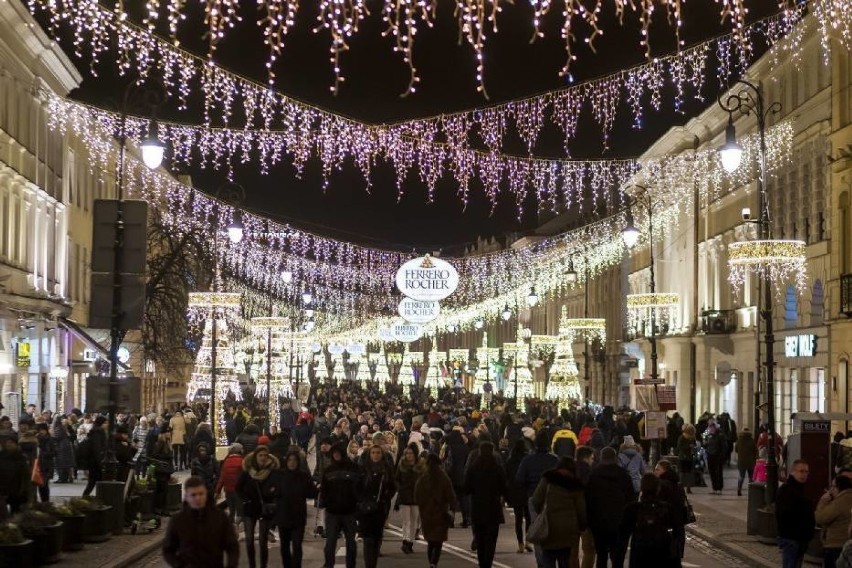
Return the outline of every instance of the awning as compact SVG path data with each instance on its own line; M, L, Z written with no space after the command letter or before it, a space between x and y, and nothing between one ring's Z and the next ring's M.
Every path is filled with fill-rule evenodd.
M59 325L71 333L90 347L102 354L105 359L109 360L110 355L109 350L104 347L92 337L78 324L72 320L64 317L59 317L58 320ZM119 367L126 371L131 369L128 365L119 361Z

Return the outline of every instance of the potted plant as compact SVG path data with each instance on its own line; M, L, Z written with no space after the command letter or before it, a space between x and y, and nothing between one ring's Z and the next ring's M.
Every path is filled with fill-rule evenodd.
M110 526L108 513L111 509L111 506L106 506L96 498L92 497L71 498L68 503L69 507L77 512L85 515L85 519L83 523L82 533L83 541L89 543L104 542L110 538L112 531Z
M0 523L0 568L30 568L34 566L33 559L33 541L25 538L20 528L13 522L7 521Z
M42 510L29 509L15 515L14 520L25 537L33 540L34 558L36 565L52 564L58 561L62 545L62 521L55 516Z
M166 509L171 512L174 512L180 510L182 505L182 490L180 481L176 477L172 476L169 480L167 491Z
M49 502L36 503L32 505L33 509L45 512L62 522L61 532L62 530L62 551L78 551L83 548L82 531L85 519L85 515L77 512L67 504L47 501Z

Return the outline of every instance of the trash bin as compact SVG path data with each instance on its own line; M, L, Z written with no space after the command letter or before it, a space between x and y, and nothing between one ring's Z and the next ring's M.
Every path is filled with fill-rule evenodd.
M765 506L766 486L765 482L750 482L748 485L748 498L747 521L747 535L757 535L759 531L758 510Z

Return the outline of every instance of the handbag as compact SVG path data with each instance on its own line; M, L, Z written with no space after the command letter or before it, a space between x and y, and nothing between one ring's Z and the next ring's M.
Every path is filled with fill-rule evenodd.
M364 501L360 501L358 504L358 510L361 515L371 515L379 510L379 501L381 497L384 475L382 475L382 479L380 481L379 489L375 500L371 499Z
M683 492L684 501L685 509L685 520L684 524L687 525L696 523L697 519L692 505L689 500L685 492Z
M270 519L275 517L277 512L277 508L275 502L266 502L264 501L259 481L256 481L256 487L261 507L261 517L265 519Z
M33 463L31 474L31 482L38 487L42 487L46 484L40 468L40 450L38 450L37 455Z
M547 497L549 493L549 485L547 486L544 503L541 513L537 515L535 519L529 526L526 536L526 540L534 544L541 544L549 536L549 524L547 516Z

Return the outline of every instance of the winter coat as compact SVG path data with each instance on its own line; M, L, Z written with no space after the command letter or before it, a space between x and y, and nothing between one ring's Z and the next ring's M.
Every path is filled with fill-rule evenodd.
M219 476L214 493L218 494L223 488L225 492L235 492L238 481L242 473L242 468L243 456L240 454L231 454L226 457L221 464Z
M505 471L492 455L481 455L468 469L465 475L463 491L471 496L471 502L472 520L475 525L482 525L497 524L504 521L503 512L503 499L506 495L507 485Z
M415 485L414 497L419 509L424 539L429 542L444 542L448 540L448 532L450 523L449 510L455 506L456 498L451 481L444 471L438 467L426 471L417 481Z
M202 443L207 445L208 450L208 454L212 454L216 446L213 439L212 434L209 430L201 430L197 429L196 432L191 441L190 457L194 457L197 456L197 449Z
M686 496L682 486L676 473L670 470L663 473L660 477L660 487L658 497L667 503L670 509L673 525L678 526L684 526L686 523Z
M625 470L616 464L602 464L593 468L586 486L586 500L589 526L594 530L613 530L621 520L625 507L635 500L636 496L631 479Z
M558 457L546 450L537 450L537 451L524 457L519 466L515 476L516 481L525 487L528 496L532 496L538 485L545 471L555 468L559 460Z
M216 483L219 472L219 465L214 457L207 455L203 461L198 457L192 459L190 465L191 475L201 477L205 482L208 492L212 493Z
M816 522L813 507L804 492L804 485L795 480L791 475L786 482L780 486L776 499L776 518L778 530L778 537L794 540L800 543L808 543L812 538Z
M516 508L526 508L528 499L528 491L525 483L517 479L517 474L521 464L526 455L522 454L512 454L509 458L506 464L507 487L506 502L509 507Z
M239 545L236 533L228 517L224 512L213 506L211 498L204 509L194 510L184 503L183 510L171 518L163 542L162 551L164 559L169 566L184 568L235 568L239 565ZM227 554L227 563L223 561L223 553Z
M304 527L307 523L307 508L306 501L317 496L317 486L307 473L298 468L292 471L285 467L277 473L276 478L279 484L276 500L276 510L275 525L287 528Z
M280 482L278 478L280 463L276 457L270 454L268 466L261 468L257 462L255 453L250 453L242 462L243 471L237 483L236 491L242 500L244 516L255 519L260 519L263 515L263 504L272 503L277 499Z
M618 454L617 459L618 464L627 472L631 479L635 493L639 493L642 475L645 473L645 463L641 454L636 449L628 447L624 449Z
M817 506L815 514L815 522L823 528L821 538L824 548L842 548L848 539L848 531L852 517L852 489L848 489L841 492L831 500L821 499Z
M107 446L107 441L106 432L101 428L93 428L88 434L86 438L89 448L85 463L77 464L83 469L100 468L106 454Z
M330 455L322 452L317 449L316 456L316 461L314 470L312 477L315 483L319 484L321 481L325 471L332 461Z
M455 487L459 488L463 485L465 468L470 454L470 450L465 444L459 432L455 431L451 431L448 435L445 443L444 464L450 463L449 467L445 469L452 482Z
M682 434L678 439L677 444L677 454L679 462L687 462L692 463L694 460L694 454L697 443L695 438L691 436L688 437Z
M257 448L259 435L256 433L251 433L244 431L238 435L236 439L236 442L242 445L246 456Z
M626 507L619 527L625 545L632 534L633 536L630 548L629 565L639 567L650 566L664 568L675 568L681 565L679 555L674 555L671 543L672 535L670 531L667 537L661 543L638 538L634 534L638 519L649 510L656 510L665 528L672 529L674 526L671 511L665 501L654 496L650 496L637 502L631 503Z
M345 456L338 462L333 461L326 469L321 481L321 497L328 513L340 515L351 515L356 513L360 494L362 476L359 467Z
M703 445L708 456L720 456L724 455L726 450L727 440L721 432L709 433L709 430L705 435Z
M398 464L395 476L395 480L398 493L396 505L416 505L414 493L416 483L419 478L426 471L426 466L423 460L418 458L416 463L412 466L402 461Z
M569 546L573 548L577 545L581 533L586 529L587 521L585 500L582 483L572 475L564 475L555 470L550 470L545 473L532 498L532 506L539 515L546 507L548 526L548 535L540 544L544 550L565 548Z
M67 428L60 423L52 428L52 434L56 443L56 456L54 465L57 470L63 470L75 467L75 458L73 445L69 437Z
M143 426L141 424L137 424L132 433L130 439L133 444L136 445L136 450L134 458L137 461L146 454L146 441L149 428L147 425Z
M18 505L26 503L29 495L31 484L31 470L24 455L18 450L10 451L3 449L0 453L0 496L5 496L9 505Z
M184 445L186 442L186 422L183 416L179 416L175 415L170 419L169 424L172 430L171 435L171 443L174 445Z
M31 469L37 456L39 445L39 441L35 431L31 430L21 435L20 434L18 444L21 452L27 460L29 466Z
M38 456L40 472L47 482L51 479L55 470L55 461L57 450L55 440L49 435L38 438Z
M738 469L752 471L755 465L757 457L757 446L751 432L740 432L735 445L735 450L737 454L737 465Z

